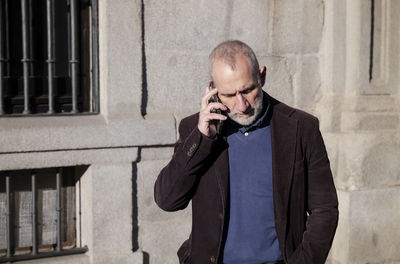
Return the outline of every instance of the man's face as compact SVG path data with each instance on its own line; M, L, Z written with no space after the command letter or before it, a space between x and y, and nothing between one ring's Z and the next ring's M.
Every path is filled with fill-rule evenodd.
M222 103L229 109L228 116L237 123L246 126L251 125L256 119L262 110L262 88L254 78L252 75L250 63L246 58L241 55L236 55L236 65L235 70L232 70L230 66L221 60L216 60L213 65L213 77L215 85L218 90L218 95Z

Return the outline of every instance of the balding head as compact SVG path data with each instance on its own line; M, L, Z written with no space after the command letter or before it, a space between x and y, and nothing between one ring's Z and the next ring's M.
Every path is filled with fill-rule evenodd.
M213 70L214 62L218 60L223 62L230 66L233 71L236 67L236 60L237 56L241 56L245 57L248 61L251 68L252 75L255 81L262 87L259 71L259 64L254 52L248 45L238 40L230 40L221 43L213 50L209 57L209 69L211 78L213 79Z

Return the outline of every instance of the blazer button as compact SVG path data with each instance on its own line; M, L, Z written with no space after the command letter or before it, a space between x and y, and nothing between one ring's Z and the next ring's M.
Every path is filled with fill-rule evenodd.
M211 263L216 263L216 260L214 256L213 257L212 255L210 259Z
M223 213L219 213L219 219L221 219L222 221L223 217Z

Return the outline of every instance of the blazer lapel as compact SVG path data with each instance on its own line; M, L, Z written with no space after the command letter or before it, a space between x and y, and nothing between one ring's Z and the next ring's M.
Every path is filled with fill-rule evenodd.
M276 230L282 251L285 243L289 201L290 192L292 179L292 175L295 158L297 125L297 120L289 117L290 112L286 113L279 111L279 103L274 106L271 121L271 132L272 154L273 191Z

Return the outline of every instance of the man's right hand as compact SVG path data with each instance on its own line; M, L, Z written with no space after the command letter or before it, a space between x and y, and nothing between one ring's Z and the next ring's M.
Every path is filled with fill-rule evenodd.
M221 103L217 102L212 102L212 96L216 95L218 91L217 88L213 89L210 87L206 87L205 94L202 99L201 103L201 107L199 115L198 128L201 133L206 136L210 138L214 138L216 134L217 128L217 124L219 120L225 120L228 118L222 114L215 113L211 112L218 109L222 111L228 110L226 106Z

